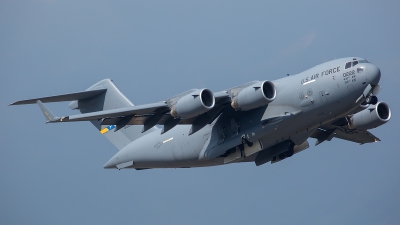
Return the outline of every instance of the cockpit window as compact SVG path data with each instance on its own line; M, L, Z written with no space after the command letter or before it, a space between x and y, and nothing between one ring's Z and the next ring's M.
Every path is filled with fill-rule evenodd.
M348 69L355 66L360 63L370 63L366 60L358 60L360 61L347 62L345 65L345 69ZM355 60L355 59L356 58L352 59Z

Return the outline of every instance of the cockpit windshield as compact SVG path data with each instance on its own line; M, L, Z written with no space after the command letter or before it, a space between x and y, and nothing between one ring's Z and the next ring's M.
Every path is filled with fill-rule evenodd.
M355 66L360 63L370 63L366 60L362 60L356 61L356 60L351 62L347 62L345 65L345 69L348 69L354 66Z

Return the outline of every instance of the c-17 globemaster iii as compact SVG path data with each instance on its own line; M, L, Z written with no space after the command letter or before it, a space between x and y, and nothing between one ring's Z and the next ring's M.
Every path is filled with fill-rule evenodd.
M160 102L135 106L123 95L110 79L99 81L85 91L19 101L10 105L16 105L38 103L48 123L83 121L89 121L119 150L103 167L119 169L126 168L145 169L152 168L185 168L221 165L240 162L254 162L257 166L269 162L273 163L278 162L308 148L308 138L315 138L317 145L334 137L362 144L381 141L367 130L380 126L391 119L390 107L385 102L379 102L376 96L381 88L378 83L381 77L380 68L362 58L353 57L338 59L321 64L298 74L271 81L254 81L214 93L208 89L192 89ZM56 116L42 103L70 101L69 108L79 110L82 114L60 117Z

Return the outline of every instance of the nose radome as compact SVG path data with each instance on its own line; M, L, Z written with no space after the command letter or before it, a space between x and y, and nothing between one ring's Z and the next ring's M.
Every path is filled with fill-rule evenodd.
M369 64L367 70L368 76L368 80L370 84L374 85L378 85L378 84L380 80L381 74L380 69L376 66L372 64Z

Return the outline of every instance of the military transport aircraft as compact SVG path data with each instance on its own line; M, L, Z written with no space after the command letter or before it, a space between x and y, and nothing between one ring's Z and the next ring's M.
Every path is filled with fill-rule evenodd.
M380 126L389 121L391 117L391 110L386 103L378 101L376 96L381 89L378 84L381 77L380 69L363 58L352 57L338 59L321 64L298 74L271 81L254 81L214 93L208 89L192 89L160 102L135 106L123 95L110 79L102 80L90 87L86 91L19 101L10 105L17 105L37 103L41 109L48 123L83 121L90 121L119 151L105 164L103 168L133 168L137 169L160 168L185 168L221 165L240 162L254 162L258 166L267 162L276 163L310 147L307 138L315 138L317 145L334 137L362 144L381 141L367 130ZM68 106L72 109L78 109L82 114L60 117L56 116L42 103L72 101Z

